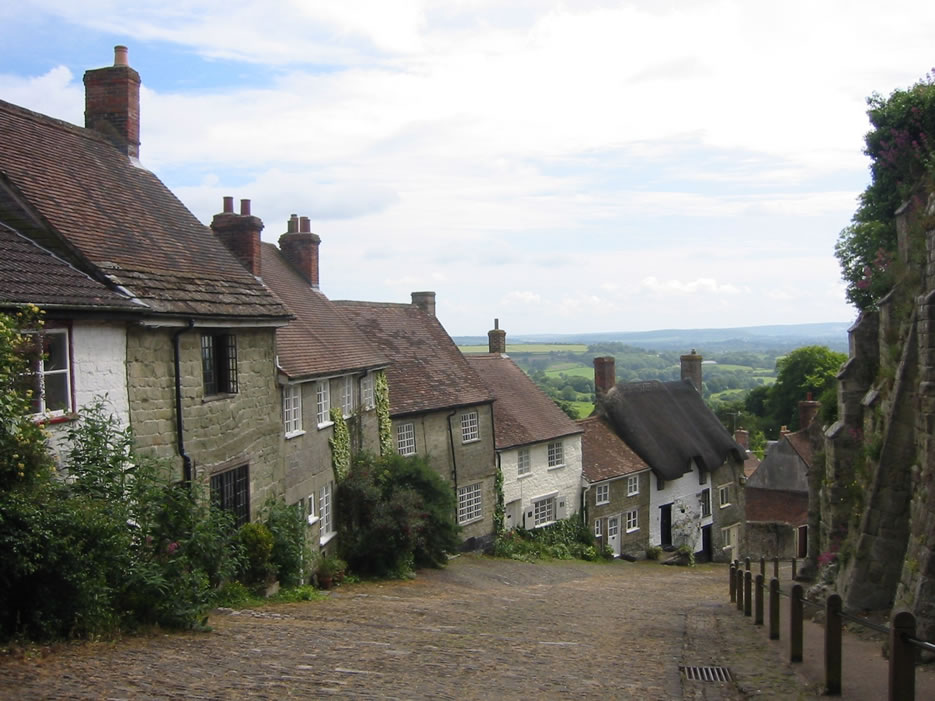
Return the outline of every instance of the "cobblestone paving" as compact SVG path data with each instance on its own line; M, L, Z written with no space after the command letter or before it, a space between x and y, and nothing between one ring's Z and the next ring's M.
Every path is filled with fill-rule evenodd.
M410 582L363 583L340 588L325 601L267 606L257 610L213 615L211 633L156 635L105 643L63 645L46 654L0 657L0 699L275 699L337 697L380 699L574 698L579 699L813 699L805 683L769 649L762 631L737 623L736 611L728 601L724 566L666 567L653 563L572 563L530 564L463 555L443 570L422 572ZM727 665L735 677L731 684L683 681L679 667L683 665Z

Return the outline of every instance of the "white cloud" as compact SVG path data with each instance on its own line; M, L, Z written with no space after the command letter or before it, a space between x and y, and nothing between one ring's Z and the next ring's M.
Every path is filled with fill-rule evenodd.
M537 305L541 303L542 299L541 294L527 290L515 290L508 293L501 298L501 304L506 305Z
M699 278L688 281L681 281L676 279L660 280L654 276L648 276L642 280L641 284L643 288L654 293L659 293L665 295L683 295L701 293L708 293L734 295L739 294L744 291L731 283L720 283L716 280L711 278Z

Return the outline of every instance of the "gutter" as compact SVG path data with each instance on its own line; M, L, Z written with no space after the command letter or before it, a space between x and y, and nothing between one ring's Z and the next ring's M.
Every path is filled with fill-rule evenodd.
M184 424L182 410L182 386L180 372L180 346L179 339L181 335L194 327L194 319L189 319L187 325L173 334L172 339L174 359L175 383L176 422L177 442L177 451L183 462L183 482L190 487L193 479L193 463L191 457L185 452L184 435Z
M451 423L451 418L456 415L457 410L453 409L447 417L448 432L451 455L452 463L452 480L454 487L456 496L457 497L458 482L457 475L457 466L454 441L453 436L453 431ZM458 501L456 497L455 501L455 514L455 523L458 523Z

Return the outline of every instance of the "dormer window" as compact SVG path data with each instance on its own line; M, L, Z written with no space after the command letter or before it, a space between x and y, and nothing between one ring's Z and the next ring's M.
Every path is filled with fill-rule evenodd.
M208 396L227 393L238 393L236 336L232 334L222 333L213 334L202 334L201 341L201 349L203 372L204 394Z

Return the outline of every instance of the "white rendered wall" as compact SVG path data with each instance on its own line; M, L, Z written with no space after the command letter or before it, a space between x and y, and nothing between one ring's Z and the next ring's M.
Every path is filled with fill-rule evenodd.
M672 503L672 542L676 547L687 543L696 553L702 549L702 527L713 522L712 516L701 518L701 504L699 496L703 489L711 490L712 511L716 507L717 490L716 486L712 487L710 473L705 484L699 484L699 471L693 463L691 471L677 479L665 481L664 490L658 490L655 474L651 480L650 493L650 545L661 545L661 517L660 506Z
M517 476L518 449L511 449L500 452L500 465L503 476L504 505L519 499L520 506L518 523L505 523L506 527L510 528L523 525L522 516L532 510L532 503L542 497L552 494L557 496L557 503L565 501L564 513L556 514L558 518L568 517L578 512L580 503L581 479L581 435L573 435L562 439L564 458L564 467L548 469L548 441L529 445L531 470L527 475ZM533 528L533 520L527 516L526 521L526 528Z

